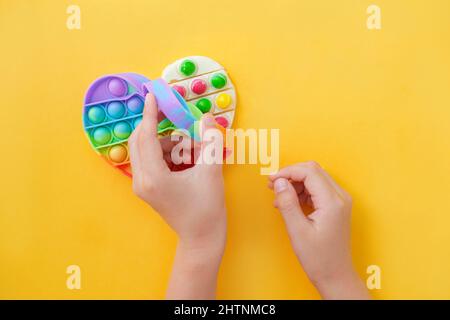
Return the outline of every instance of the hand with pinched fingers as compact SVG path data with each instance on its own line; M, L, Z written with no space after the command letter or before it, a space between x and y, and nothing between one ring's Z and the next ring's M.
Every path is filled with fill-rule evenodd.
M352 200L348 193L343 190L316 162L308 162L293 165L280 169L277 173L269 177L269 188L273 189L275 194L274 204L282 214L293 249L308 276L324 298L337 299L365 299L369 298L368 292L354 270L350 247L350 231ZM308 208L313 211L308 215L304 213Z

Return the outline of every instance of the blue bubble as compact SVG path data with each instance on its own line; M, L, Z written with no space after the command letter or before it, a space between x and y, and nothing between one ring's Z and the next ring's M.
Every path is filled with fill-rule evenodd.
M126 109L123 103L118 101L114 101L110 103L109 103L107 107L107 111L109 116L116 119L123 117L125 115Z

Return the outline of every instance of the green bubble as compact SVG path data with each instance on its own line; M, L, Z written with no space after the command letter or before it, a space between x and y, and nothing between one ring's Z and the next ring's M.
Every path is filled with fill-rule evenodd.
M219 74L215 74L211 79L211 83L214 88L219 89L223 88L226 84L227 83L227 79L225 75L220 73Z
M131 135L132 129L130 124L124 121L120 122L118 122L114 127L113 131L115 136L120 139L126 139Z
M181 63L180 67L180 71L183 75L188 76L192 75L196 70L196 66L194 62L190 60L185 60Z
M197 108L201 110L204 113L206 113L210 111L212 104L210 100L206 98L201 98L203 99L199 99L196 103Z
M158 130L162 130L172 127L174 127L173 123L168 119L166 118L162 120L158 125Z
M95 107L91 107L88 112L88 118L91 123L96 124L103 122L105 120L106 114L103 108L99 106L93 106Z
M101 127L96 129L93 131L93 139L97 144L102 145L107 144L111 139L111 133L109 129L105 127Z

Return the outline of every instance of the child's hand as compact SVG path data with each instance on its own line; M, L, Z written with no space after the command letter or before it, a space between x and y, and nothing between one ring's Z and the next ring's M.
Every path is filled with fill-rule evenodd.
M277 173L269 177L269 187L274 189L276 199L274 204L282 213L293 248L307 275L319 291L323 298L330 299L363 299L370 298L368 292L354 270L352 260L350 246L351 198L319 165L313 162L293 165L282 169ZM302 208L310 207L314 210L310 215L306 216Z
M133 190L142 199L152 206L178 235L179 241L172 278L169 287L168 297L189 299L202 298L210 298L214 295L216 275L225 245L226 231L226 214L222 168L222 164L196 164L190 168L180 171L171 171L168 166L171 159L167 159L168 153L164 151L164 143L160 142L157 135L158 113L154 95L148 94L146 98L143 120L133 133L129 140L130 155L133 175ZM215 122L211 115L205 115L202 119L203 133L206 129L215 127ZM202 145L200 151L200 157L204 149Z

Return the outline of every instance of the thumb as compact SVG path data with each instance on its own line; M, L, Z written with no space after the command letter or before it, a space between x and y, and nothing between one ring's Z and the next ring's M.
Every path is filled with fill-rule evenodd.
M302 230L306 230L310 225L310 223L304 214L300 206L297 194L293 186L287 179L283 178L277 178L274 183L274 190L276 195L275 202L276 207L279 209L282 215L285 222L288 233L292 241L296 242L299 236L302 232Z

